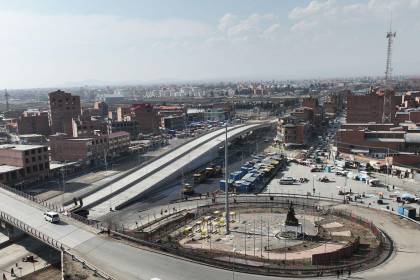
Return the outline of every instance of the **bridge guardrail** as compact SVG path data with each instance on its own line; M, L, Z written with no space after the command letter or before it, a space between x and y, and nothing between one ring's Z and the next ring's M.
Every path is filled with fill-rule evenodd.
M308 275L317 275L320 273L332 275L339 269L354 270L365 269L366 260L352 260L348 262L342 262L334 265L330 263L323 267L303 268L292 263L291 266L285 268L264 266L259 268L252 268L248 265L235 262L235 266L244 272L255 273L256 269L264 274L280 274ZM392 251L393 245L393 241L371 221L365 218L356 215L350 211L334 209L304 202L300 204L295 201L297 206L312 208L317 211L326 212L336 215L348 218L355 222L363 225L370 229L370 230L379 242L379 246L368 253L367 258L376 263L389 257L383 255L384 249L388 248ZM120 237L163 252L186 258L201 263L206 262L219 267L231 267L232 262L213 258L216 256L210 253L189 248L185 249L173 245L159 244L152 241L144 240L133 237L117 231L112 231L112 233ZM232 209L240 205L245 208L263 206L269 207L271 201L274 204L279 204L278 200L269 200L270 195L264 196L259 195L257 201L253 195L251 200L239 201L232 203ZM182 209L178 213L193 211L201 212L201 215L205 215L209 211L223 209L224 205L221 201L209 204L199 205L193 209ZM279 198L293 200L293 197L277 196ZM307 196L301 195L294 197L306 200ZM289 200L282 201L283 207L287 206ZM343 200L333 198L332 202L343 202ZM318 200L319 197L308 196L312 200ZM324 196L324 200L330 200L332 199ZM167 215L166 218L172 215Z
M39 199L34 196L21 191L16 189L0 183L0 188L2 188L19 196L39 204L43 206L52 211L55 211L61 213L65 213L65 209L54 204L49 203L45 201ZM99 229L99 224L96 222L88 219L82 216L78 215L74 213L66 213L65 216L73 219L79 222L83 223L96 229Z
M89 263L79 256L71 252L69 248L67 248L64 244L45 234L25 223L2 211L0 211L0 219L6 222L15 227L16 227L42 242L56 249L72 256L73 260L75 260L81 263L86 267L102 277L109 280L115 280L117 279L103 271L98 268L92 264Z

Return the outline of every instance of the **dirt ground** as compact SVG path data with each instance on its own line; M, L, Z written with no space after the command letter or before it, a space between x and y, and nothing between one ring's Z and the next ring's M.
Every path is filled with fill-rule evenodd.
M89 270L90 269L83 268L83 266L80 262L76 261L73 261L71 256L70 256L66 254L64 256L64 280L88 280L103 279L103 278L99 276L95 276L93 271Z
M19 279L26 280L61 280L61 270L59 267L49 266L48 268L34 272L34 273L22 277Z

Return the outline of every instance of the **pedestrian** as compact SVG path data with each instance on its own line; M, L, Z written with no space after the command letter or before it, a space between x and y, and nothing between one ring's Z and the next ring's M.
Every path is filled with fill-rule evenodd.
M395 185L392 185L392 189L394 190L395 189Z
M348 272L348 278L352 277L351 276L351 269L349 269Z
M336 271L337 279L340 277L340 271L338 270Z

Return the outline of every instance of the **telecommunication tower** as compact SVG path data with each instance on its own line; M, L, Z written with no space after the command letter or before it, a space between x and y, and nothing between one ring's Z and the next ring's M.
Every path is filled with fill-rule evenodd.
M392 18L391 16L390 28L388 32L387 33L386 38L388 39L387 50L386 66L385 73L385 82L384 99L383 108L382 123L390 123L392 120L392 94L390 89L388 88L390 79L391 79L392 69L392 48L393 42L396 36L396 32L392 32Z
M387 85L391 77L392 71L392 48L393 42L396 36L396 32L393 32L392 29L392 17L391 19L390 28L389 32L387 32L386 38L388 39L387 52L386 64L385 77L385 84Z

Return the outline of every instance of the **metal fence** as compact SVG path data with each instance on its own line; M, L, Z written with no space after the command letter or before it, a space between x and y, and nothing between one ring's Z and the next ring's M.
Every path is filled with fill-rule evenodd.
M139 239L114 230L112 233L121 237L146 246L202 263L208 263L220 267L231 269L234 264L236 269L244 272L259 273L270 275L320 276L320 274L327 275L335 275L338 270L361 270L369 267L369 265L378 264L385 259L391 254L393 247L392 240L386 235L370 221L347 211L324 208L317 205L314 197L301 195L296 195L292 197L281 193L281 196L270 194L271 195L244 196L231 204L231 209L240 208L248 209L257 208L286 208L292 200L296 210L303 209L313 211L319 211L347 218L369 228L379 242L379 246L367 252L362 260L344 260L344 253L342 259L329 262L325 265L314 265L311 267L303 266L301 263L290 261L281 265L281 261L273 261L257 267L237 262L233 263L234 256L230 253L231 256L225 252L209 251L181 247L175 244L163 244ZM181 210L178 214L181 212L195 211L196 216L201 216L213 211L224 209L224 203L216 201L190 209ZM342 200L323 197L316 197L316 200L326 200L334 202L342 202ZM182 227L183 223L171 224L171 229L164 230L164 232L174 230L178 227ZM228 256L228 261L215 258L219 256ZM251 261L256 261L259 259L253 259L251 255L245 258ZM381 257L387 249L390 254ZM246 260L243 255L235 257ZM369 264L366 263L369 258ZM167 215L166 218L172 215Z
M89 263L79 256L78 256L70 251L70 248L66 247L64 244L45 234L23 222L6 213L0 211L0 219L17 228L46 244L56 249L72 256L73 260L77 261L83 264L83 267L88 269L92 271L97 275L105 279L112 280L117 280L115 278L93 265Z
M2 188L17 195L43 206L49 210L61 213L66 213L65 217L66 216L84 224L91 226L96 229L100 229L100 225L96 222L79 215L71 212L67 213L66 212L65 208L59 206L37 198L35 196L28 194L24 192L8 186L0 183L0 188Z

